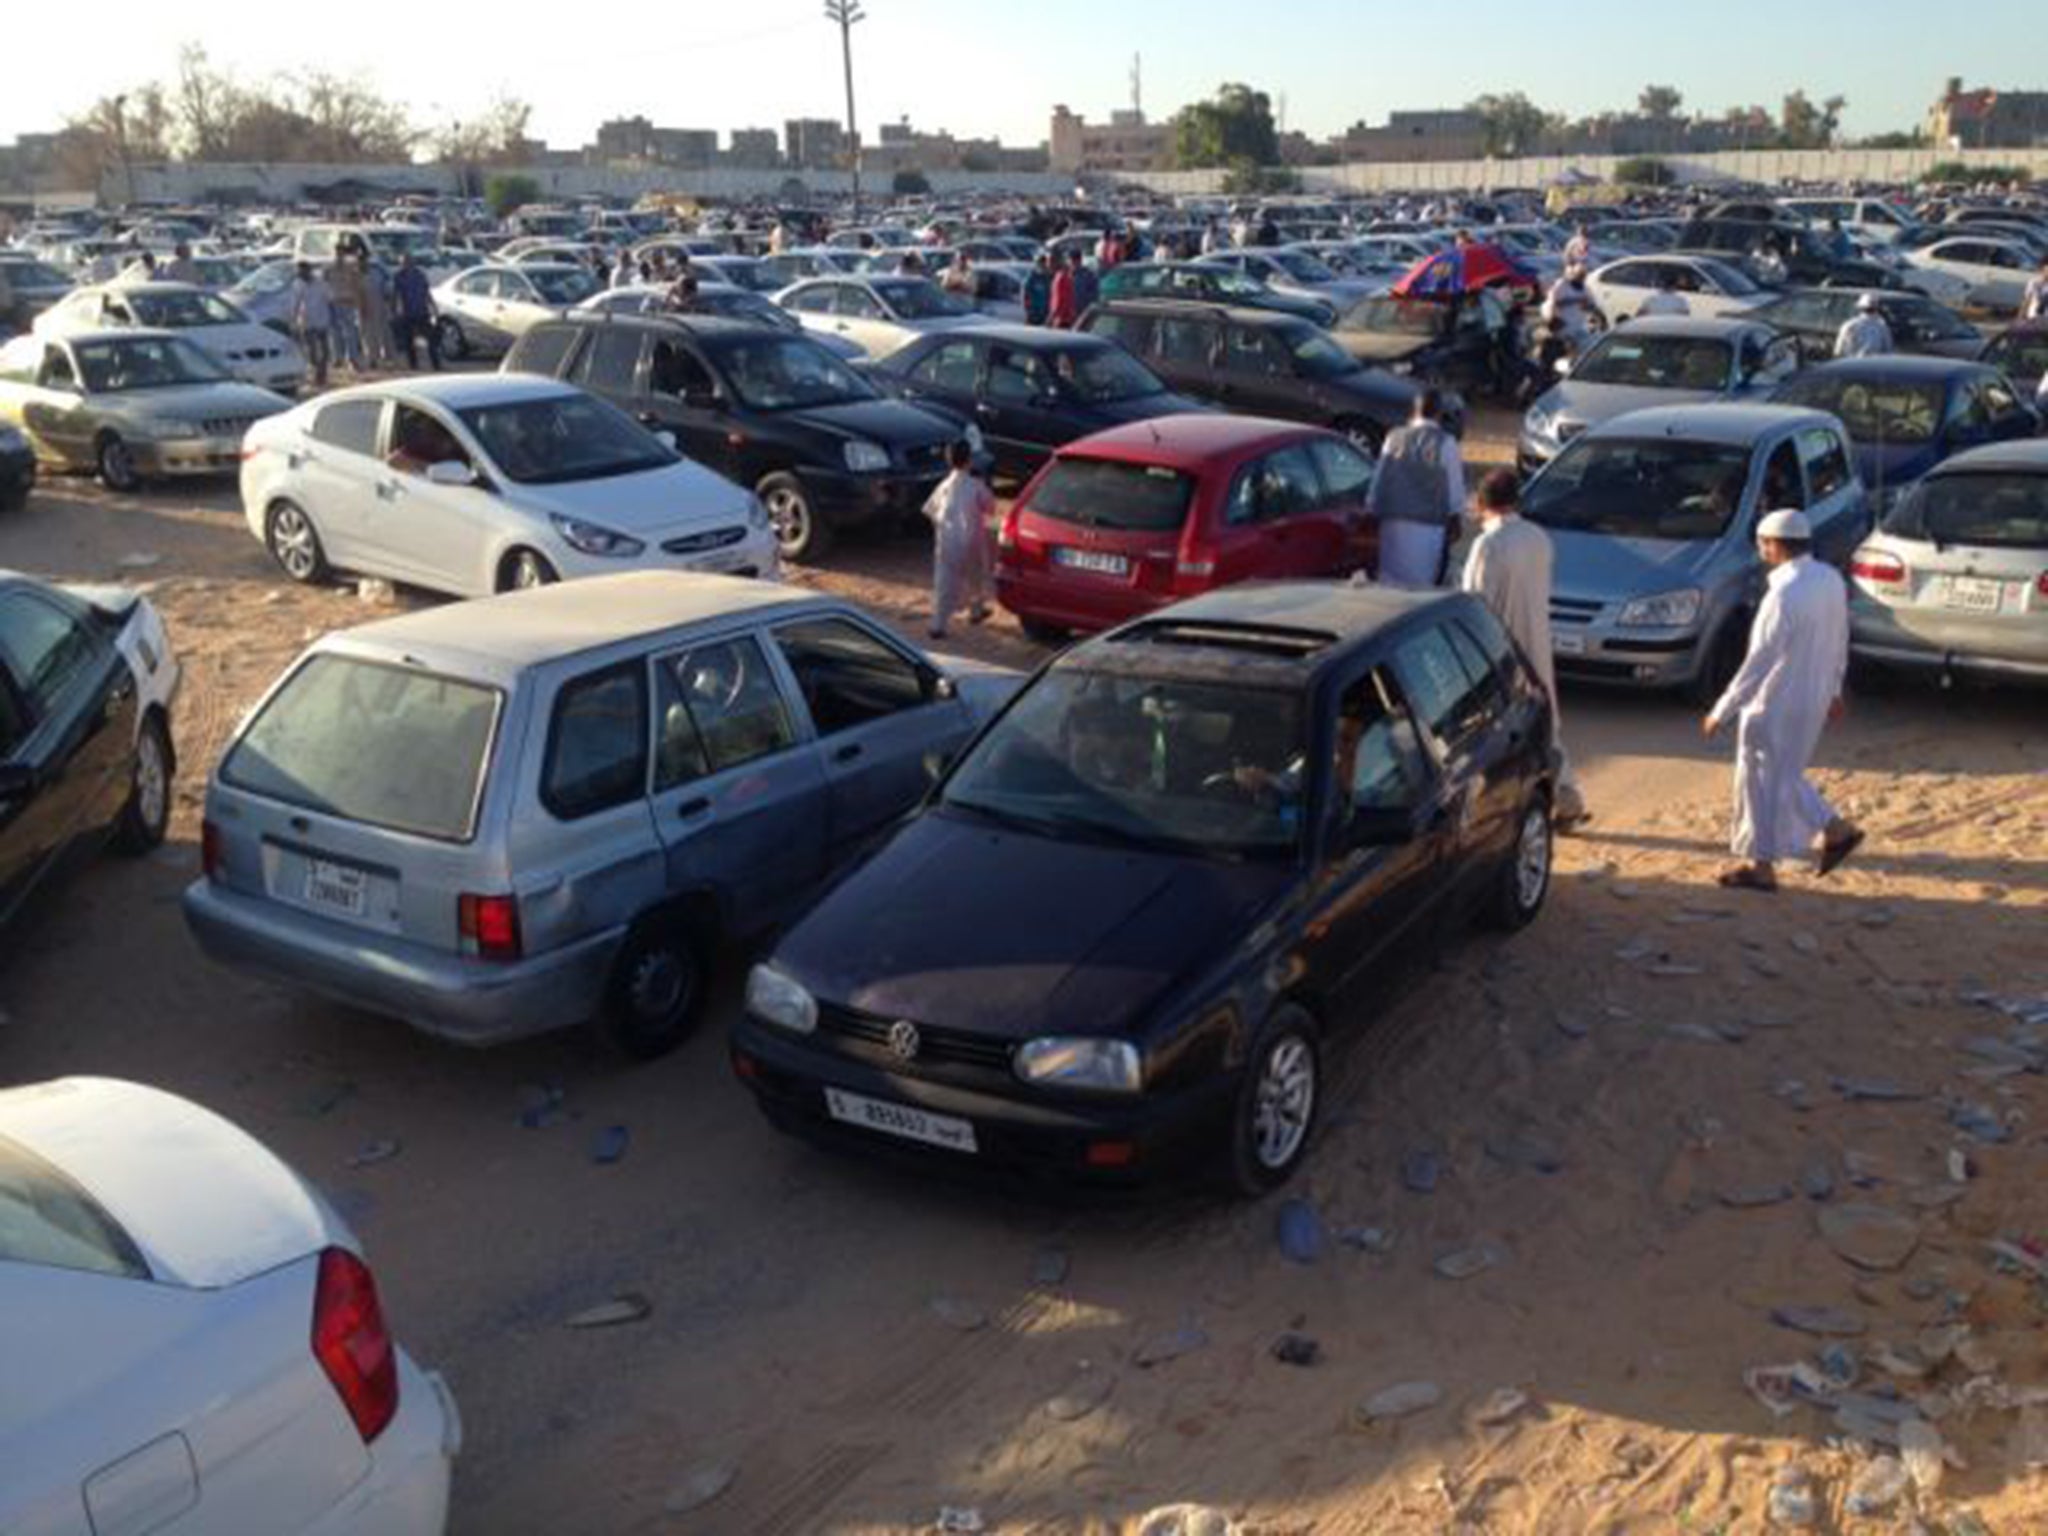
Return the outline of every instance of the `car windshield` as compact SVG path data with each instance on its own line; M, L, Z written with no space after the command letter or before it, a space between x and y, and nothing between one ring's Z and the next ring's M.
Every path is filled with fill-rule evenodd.
M134 339L100 340L76 344L73 349L87 393L100 394L225 381L229 376L213 360L188 341L178 338L139 337Z
M1626 326L1596 345L1570 375L1577 382L1635 387L1713 391L1727 387L1733 351L1725 341L1685 337L1631 336Z
M542 269L528 268L525 273L544 302L552 305L567 306L580 302L597 291L596 281L590 273L581 269Z
M794 336L786 338L760 338L730 345L718 354L728 382L741 403L754 410L773 411L832 405L878 398L875 389L825 348L806 338Z
M1185 523L1196 484L1186 473L1162 466L1067 456L1055 458L1031 495L1030 511L1066 522L1121 531L1163 532L1180 530Z
M1297 363L1297 371L1302 376L1313 378L1331 378L1360 371L1363 365L1320 329L1309 327L1303 329L1289 340L1289 347Z
M266 703L228 753L219 770L224 784L346 820L449 841L465 841L471 836L501 697L495 689L408 666L404 668L336 654L316 654L299 667Z
M1320 260L1301 252L1274 251L1269 253L1273 261L1298 282L1312 284L1327 283L1337 280L1337 273Z
M1932 441L1941 424L1945 393L1942 383L1875 379L1815 372L1793 380L1776 394L1777 402L1820 410L1836 416L1858 443L1924 444Z
M243 323L244 317L229 304L214 295L200 292L160 292L156 293L131 293L128 302L138 322L148 326L170 329Z
M1154 848L1199 857L1275 857L1294 850L1304 821L1305 758L1300 703L1294 695L1242 687L1056 670L1041 677L980 739L947 783L941 803L951 811L1050 837Z
M580 392L508 401L469 408L458 414L495 465L508 479L525 484L548 484L606 479L660 468L676 463L678 457L658 440L608 403Z
M1163 392L1166 386L1135 358L1116 345L1096 348L1060 351L1052 355L1053 366L1065 385L1077 398L1090 403L1104 403L1141 398Z
M927 279L874 282L871 287L895 317L906 320L917 320L974 314L972 306L946 292Z
M1427 301L1373 297L1362 300L1348 311L1339 322L1340 329L1382 333L1423 338L1436 338L1444 328L1447 307Z
M1750 451L1747 447L1670 439L1646 440L1580 438L1567 448L1524 492L1524 513L1534 522L1554 530L1646 539L1694 541L1716 539L1726 530L1740 505L1749 473Z
M1701 270L1712 276L1725 294L1735 296L1750 296L1762 293L1763 289L1744 272L1728 263L1703 260L1698 263Z
M1935 476L1918 483L1893 509L1884 523L1884 532L1904 538L1926 540L1942 547L1965 546L2048 551L2048 474L1973 472Z

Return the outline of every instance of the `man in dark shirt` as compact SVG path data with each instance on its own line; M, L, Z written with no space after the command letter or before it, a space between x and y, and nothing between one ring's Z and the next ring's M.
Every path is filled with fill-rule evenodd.
M427 273L416 264L413 254L409 250L403 253L400 266L393 280L396 331L406 353L409 368L418 371L418 342L425 339L432 369L439 372L442 367L437 313Z

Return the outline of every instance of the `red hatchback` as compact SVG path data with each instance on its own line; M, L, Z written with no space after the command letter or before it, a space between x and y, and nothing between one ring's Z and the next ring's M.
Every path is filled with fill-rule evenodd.
M1226 415L1186 415L1159 418L1106 431L1062 447L1018 495L1000 527L996 580L998 599L1037 637L1105 629L1181 599L1240 581L1338 576L1370 565L1375 539L1363 515L1374 464L1339 433L1293 423Z

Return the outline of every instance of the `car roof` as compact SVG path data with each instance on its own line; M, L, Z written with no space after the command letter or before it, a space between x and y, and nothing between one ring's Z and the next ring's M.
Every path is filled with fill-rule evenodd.
M1214 462L1308 438L1334 435L1321 428L1289 421L1220 413L1191 413L1156 417L1107 429L1059 448L1056 457L1084 457L1198 470Z
M1314 324L1303 316L1290 312L1175 297L1131 296L1101 301L1099 308L1114 310L1131 310L1204 316L1220 316L1241 324L1256 326L1298 326Z
M1684 317L1674 316L1635 317L1608 332L1606 336L1625 338L1644 335L1701 339L1728 340L1748 332L1771 329L1763 323L1739 317Z
M2010 440L1970 449L1950 457L1930 473L1941 475L1976 472L2022 472L2048 475L2048 438Z
M305 403L322 403L366 396L409 395L455 411L477 406L505 404L513 401L550 398L582 393L574 386L539 374L491 373L407 376L331 391Z
M1803 407L1740 402L1706 402L1691 404L1653 407L1621 414L1589 429L1583 439L1639 439L1659 436L1746 447L1783 430L1801 426L1835 426L1835 418L1827 413Z
M1113 347L1115 343L1089 332L1046 328L1007 322L990 322L963 333L935 332L910 346L921 349L928 341L933 344L973 340L979 342L995 342L1026 350L1043 351L1063 350L1077 346L1098 349Z
M1877 379L1939 381L1968 376L1992 375L1998 373L1994 366L1966 359L1910 354L1887 353L1875 356L1836 359L1824 362L1808 371L1812 374Z
M623 641L709 621L777 612L837 611L845 605L825 595L771 581L668 570L648 570L575 580L478 600L441 605L329 634L318 647L408 660L424 667L485 674L496 681L509 681L514 674L559 659L601 649Z

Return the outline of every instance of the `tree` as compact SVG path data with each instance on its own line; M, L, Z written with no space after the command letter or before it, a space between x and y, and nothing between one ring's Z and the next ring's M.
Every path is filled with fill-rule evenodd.
M1900 132L1888 132L1868 137L1859 142L1861 148L1881 150L1911 150L1929 147L1930 139L1924 128Z
M1466 109L1481 119L1483 152L1488 157L1512 158L1536 150L1551 127L1552 118L1520 92L1503 95L1486 94L1469 103Z
M540 201L542 191L538 181L529 175L503 173L490 176L485 183L485 201L494 217L503 218L521 207Z
M1243 160L1259 166L1275 165L1279 159L1276 127L1269 95L1241 83L1224 83L1213 99L1184 107L1174 120L1175 162L1182 169L1221 168Z
M1820 149L1830 147L1847 99L1838 95L1828 98L1816 108L1804 90L1796 90L1783 99L1780 117L1780 146L1789 149Z
M1614 172L1614 179L1617 184L1627 186L1664 186L1672 184L1677 178L1666 161L1652 157L1634 157L1618 162Z
M921 170L906 167L895 172L891 183L892 195L904 197L930 196L932 189L928 177Z
M480 114L467 120L451 122L435 130L428 139L429 151L437 162L462 166L517 164L524 158L532 109L530 104L516 97L499 96Z
M1994 183L2021 184L2030 180L2033 172L2022 166L1972 165L1957 161L1944 161L1931 166L1922 176L1923 183L1979 185Z
M1677 118L1684 101L1683 94L1675 88L1667 85L1651 85L1644 88L1638 98L1638 108L1642 114L1655 120L1667 122Z
M1228 168L1222 182L1222 193L1233 196L1250 196L1295 193L1301 190L1300 176L1294 169L1285 167L1263 167L1246 160L1239 160Z

